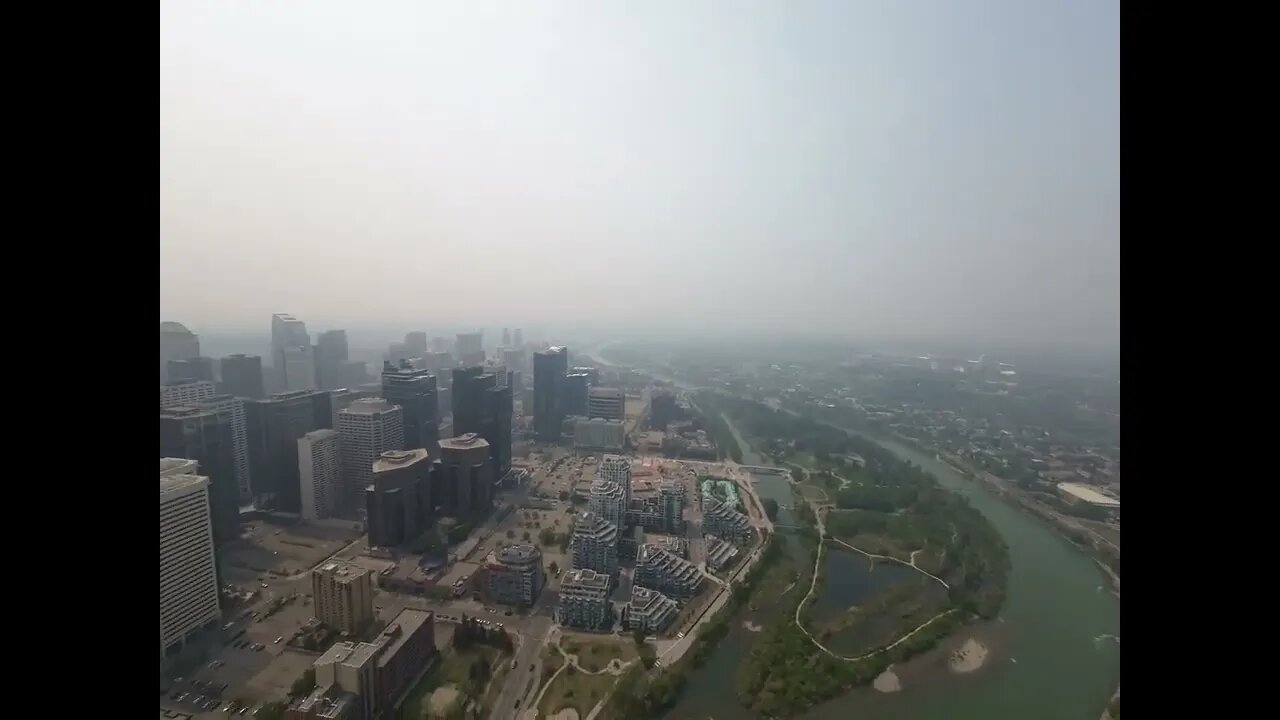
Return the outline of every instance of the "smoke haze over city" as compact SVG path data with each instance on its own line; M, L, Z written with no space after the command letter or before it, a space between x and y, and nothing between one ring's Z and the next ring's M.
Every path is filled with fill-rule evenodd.
M1091 0L880 3L580 2L468 2L165 3L161 8L161 319L181 320L195 330L266 332L272 313L288 311L319 327L579 326L779 333L1060 341L1114 347L1119 341L1119 22L1116 4Z

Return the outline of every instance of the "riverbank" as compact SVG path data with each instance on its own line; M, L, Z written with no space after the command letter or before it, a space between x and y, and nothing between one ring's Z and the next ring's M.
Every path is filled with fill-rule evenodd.
M913 437L891 432L892 438L925 453L932 453L941 462L965 478L978 481L998 496L1020 508L1026 512L1047 522L1064 538L1089 552L1091 556L1104 570L1111 582L1113 592L1118 598L1120 591L1120 576L1108 564L1109 557L1104 547L1113 550L1116 558L1120 556L1120 548L1087 527L1083 527L1050 508L1026 496L1025 492L1015 487L1008 481L993 474L974 467L962 458L927 444ZM1081 535L1088 540L1087 547L1082 546Z
M951 671L957 673L971 673L981 668L985 662L988 654L988 648L970 636L965 642L961 648L953 653L950 659L949 664Z

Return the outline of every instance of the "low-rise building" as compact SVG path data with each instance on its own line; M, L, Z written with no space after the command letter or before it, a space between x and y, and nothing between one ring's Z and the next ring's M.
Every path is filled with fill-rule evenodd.
M341 632L354 635L374 618L372 579L370 571L360 566L338 560L332 560L313 570L311 574L314 616L326 625Z
M653 543L644 543L637 550L636 565L634 575L634 584L656 590L677 598L687 598L695 595L704 577L694 564L667 551Z
M735 543L744 543L750 540L752 534L752 530L749 519L744 515L731 508L727 504L712 500L707 502L702 525L704 533L712 534Z
M584 450L596 450L619 451L623 448L625 440L625 429L622 421L599 418L579 418L574 421L573 441L575 449Z
M679 611L677 602L657 591L637 585L633 587L631 597L625 609L626 619L626 627L630 630L640 629L647 634L657 634L663 632L677 616Z
M360 697L353 693L343 691L332 686L315 688L309 695L296 701L285 710L284 720L357 720Z
M714 535L706 535L706 563L712 570L718 570L730 564L739 553L738 549L732 544L724 541Z
M610 605L609 600L610 580L609 576L587 569L576 569L565 572L562 578L559 594L558 621L563 625L585 629L602 629L610 619Z
M481 585L489 601L510 605L529 606L533 605L545 585L546 577L542 565L541 554L537 547L529 544L507 545L488 555L482 567L485 576Z
M403 694L408 691L420 672L430 661L435 651L434 626L434 613L428 610L405 608L385 627L375 642L381 645L376 661L375 675L376 689L379 699L378 706L380 710L390 709Z
M661 548L684 559L688 559L688 542L685 538L672 535L659 537L657 543Z
M351 707L349 716L338 714L331 717L358 720L371 720L388 717L396 702L431 659L435 651L434 638L434 612L407 607L392 620L373 642L338 642L313 663L316 674L316 689L307 699L315 698L310 707L325 707L320 698L341 699L347 694L354 696L345 705ZM330 717L321 715L299 715L299 717ZM334 702L329 707L339 707L342 703ZM301 712L302 708L295 704L295 709Z
M1120 501L1115 498L1108 496L1089 486L1083 484L1071 482L1060 482L1057 486L1058 493L1065 501L1075 504L1087 504L1113 511L1118 511L1120 507Z

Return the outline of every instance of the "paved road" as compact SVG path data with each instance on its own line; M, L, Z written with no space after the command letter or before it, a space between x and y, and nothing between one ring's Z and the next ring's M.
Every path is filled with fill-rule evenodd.
M518 666L508 673L503 688L490 713L491 720L508 720L517 716L518 711L516 704L519 700L519 709L526 708L529 698L523 696L531 678L541 678L541 665L539 658L542 649L550 635L554 625L552 614L557 602L558 594L545 589L533 608L519 633L519 643L514 658Z

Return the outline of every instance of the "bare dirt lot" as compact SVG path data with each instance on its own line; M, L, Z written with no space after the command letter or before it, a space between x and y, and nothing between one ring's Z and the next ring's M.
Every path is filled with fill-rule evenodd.
M255 575L270 572L287 575L306 571L361 536L356 524L320 526L299 524L295 525L276 524L269 520L254 520L244 525L241 538L225 545L220 549L224 571L239 570Z

